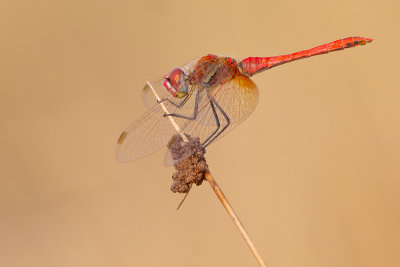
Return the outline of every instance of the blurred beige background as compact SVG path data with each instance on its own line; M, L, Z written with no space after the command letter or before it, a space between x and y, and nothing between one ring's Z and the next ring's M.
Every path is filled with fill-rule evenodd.
M305 49L344 37L359 35L376 39L371 44L281 66L253 77L261 92L259 104L254 114L231 133L208 149L207 158L213 174L225 192L270 267L314 267L400 266L400 190L399 49L400 5L398 1L310 1L88 1L3 1L0 5L0 190L0 266L258 266L255 260L207 183L194 188L180 211L174 211L182 196L169 192L173 169L163 167L164 149L146 158L126 164L118 163L114 156L116 141L122 130L146 110L140 99L145 78L155 77L198 56L216 53L242 58L250 56L272 56Z

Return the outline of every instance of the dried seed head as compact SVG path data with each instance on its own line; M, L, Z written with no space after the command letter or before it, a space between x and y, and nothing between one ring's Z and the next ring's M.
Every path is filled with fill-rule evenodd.
M172 159L175 161L174 166L177 171L172 176L173 183L171 186L171 191L175 192L184 193L188 192L192 184L201 185L204 179L204 173L208 170L208 166L204 157L205 149L201 145L199 137L193 138L186 134L189 142L184 142L179 135L174 135L168 144L168 147L171 153Z

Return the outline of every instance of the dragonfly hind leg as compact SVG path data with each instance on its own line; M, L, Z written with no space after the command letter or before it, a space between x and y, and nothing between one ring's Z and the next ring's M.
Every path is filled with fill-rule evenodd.
M202 145L204 148L206 147L214 141L220 134L226 130L226 129L230 124L230 120L226 113L225 112L217 102L216 100L211 98L211 96L209 96L210 101L210 105L212 109L215 120L216 120L217 126L216 130L202 143ZM220 122L215 108L214 105L217 107L224 117L227 123L226 124L218 133L218 131L220 127Z
M215 108L213 101L213 99L208 94L209 102L209 103L211 107L213 113L217 126L215 130L207 137L207 139L203 141L202 145L204 148L208 145L207 143L216 133L219 130L220 126L220 122L216 111Z

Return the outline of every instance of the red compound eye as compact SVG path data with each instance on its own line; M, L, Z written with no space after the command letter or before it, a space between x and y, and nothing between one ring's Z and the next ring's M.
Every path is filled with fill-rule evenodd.
M178 91L180 91L181 83L184 79L185 74L184 73L182 70L177 68L177 69L172 70L169 76L169 80L172 87L176 89Z
M186 76L183 70L179 68L177 68L172 70L164 82L164 86L165 86L167 90L175 96L176 96L178 92L180 96L183 96L187 94L188 87L185 76Z

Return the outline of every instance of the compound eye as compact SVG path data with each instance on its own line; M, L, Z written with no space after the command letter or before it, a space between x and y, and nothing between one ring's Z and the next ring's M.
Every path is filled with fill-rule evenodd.
M187 91L187 85L185 77L185 74L183 70L179 68L175 68L177 69L172 70L169 75L168 80L171 86L172 87L178 92L183 92Z

